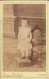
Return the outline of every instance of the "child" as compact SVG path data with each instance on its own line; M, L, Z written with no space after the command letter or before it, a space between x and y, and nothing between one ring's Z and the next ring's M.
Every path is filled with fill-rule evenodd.
M31 29L28 24L28 20L24 19L21 19L21 26L19 27L18 40L19 44L18 45L19 50L20 49L22 57L21 56L22 59L27 58L31 55L31 47L32 49L31 40L32 38Z

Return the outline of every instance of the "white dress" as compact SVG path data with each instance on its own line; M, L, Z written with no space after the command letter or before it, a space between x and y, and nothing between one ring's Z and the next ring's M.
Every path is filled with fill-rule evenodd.
M29 27L25 27L21 26L22 27L19 27L18 40L18 50L19 48L22 54L22 56L25 55L27 57L31 52L32 45L31 42L32 37L31 30Z

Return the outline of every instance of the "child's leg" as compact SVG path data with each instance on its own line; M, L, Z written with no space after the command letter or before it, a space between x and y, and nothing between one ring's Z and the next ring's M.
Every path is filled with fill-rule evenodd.
M32 45L30 44L28 44L26 48L26 58L31 56L31 51Z
M25 53L26 51L25 55L26 53L26 58L30 57L31 55L31 51L32 50L26 49Z
M25 57L25 53L24 49L21 49L21 55L23 59Z

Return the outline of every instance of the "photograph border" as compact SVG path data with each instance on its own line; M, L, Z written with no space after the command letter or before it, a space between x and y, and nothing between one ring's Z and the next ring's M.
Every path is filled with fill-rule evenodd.
M0 36L1 39L0 39L1 45L0 45L0 50L1 50L0 58L1 57L1 76L2 78L6 78L7 77L7 78L12 78L15 77L15 78L45 78L45 79L48 78L48 74L49 72L48 72L48 66L49 66L48 61L49 59L48 59L48 2L47 1L35 1L35 2L34 1L26 1L26 2L23 1L23 2L22 1L4 1L3 2L1 1L1 3L0 3L0 8L2 9L0 10L0 15L1 17L0 17L0 26L2 26L2 27L0 27L1 29L0 29L0 33L1 35ZM34 73L34 72L3 72L3 4L46 4L46 72L36 72ZM26 76L26 73L28 76L30 75L31 77L28 77ZM34 75L32 76L32 74ZM30 73L32 73L30 74ZM36 77L35 76L36 75ZM25 77L26 76L26 77Z

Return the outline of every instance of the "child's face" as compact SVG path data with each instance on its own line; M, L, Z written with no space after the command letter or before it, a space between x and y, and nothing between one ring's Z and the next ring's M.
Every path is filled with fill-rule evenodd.
M21 24L24 28L25 27L28 25L27 20L21 20Z

